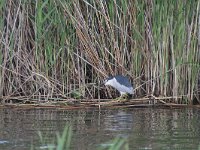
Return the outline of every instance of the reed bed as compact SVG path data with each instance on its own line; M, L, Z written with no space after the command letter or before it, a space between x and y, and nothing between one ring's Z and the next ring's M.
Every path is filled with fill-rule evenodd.
M142 1L138 0L123 0L119 1L115 0L40 0L37 1L27 0L14 1L10 0L0 2L0 39L1 43L0 47L1 51L0 60L0 91L1 99L5 101L13 97L23 96L27 98L36 98L40 100L45 100L54 99L62 97L69 98L80 98L93 99L110 98L118 96L118 93L109 88L100 86L101 81L108 75L122 74L129 77L135 88L135 97L141 97L149 95L164 97L174 97L173 103L192 104L194 99L200 102L199 97L200 65L200 0L195 0L191 1L173 0L161 1L163 0L146 0ZM176 97L182 97L180 101Z

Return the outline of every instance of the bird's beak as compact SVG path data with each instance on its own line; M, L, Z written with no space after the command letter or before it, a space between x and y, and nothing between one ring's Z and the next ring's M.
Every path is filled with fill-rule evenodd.
M101 84L100 82L100 86L104 86L106 82L104 80Z
M100 85L100 86L104 86L104 82L103 81Z

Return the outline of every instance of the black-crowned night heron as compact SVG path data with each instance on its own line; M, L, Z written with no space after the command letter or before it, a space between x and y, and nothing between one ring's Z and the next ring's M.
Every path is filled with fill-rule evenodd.
M117 75L115 76L109 76L104 82L105 85L109 85L116 89L120 92L121 96L123 96L123 95L128 93L129 94L134 94L133 89L133 87L129 81L130 80L126 77L121 75Z

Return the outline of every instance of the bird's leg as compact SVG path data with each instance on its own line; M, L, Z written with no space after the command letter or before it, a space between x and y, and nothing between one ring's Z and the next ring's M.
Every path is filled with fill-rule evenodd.
M129 99L129 95L126 93L120 96L123 97L121 98L128 100Z
M128 99L128 94L126 92L125 94L121 94L121 96L117 98L116 99L120 102L127 101Z

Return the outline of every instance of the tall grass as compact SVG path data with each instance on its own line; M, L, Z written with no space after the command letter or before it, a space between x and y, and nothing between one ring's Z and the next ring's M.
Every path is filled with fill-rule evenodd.
M0 23L1 51L0 62L0 95L5 96L21 96L41 98L43 97L48 98L64 96L70 97L72 93L76 92L80 93L83 97L92 98L102 98L116 96L111 89L105 88L103 89L99 88L99 82L109 75L122 74L128 76L136 88L136 96L154 95L157 96L171 96L176 97L181 96L186 97L181 101L176 100L173 102L191 103L199 89L197 83L199 74L200 54L200 22L200 4L199 0L188 1L176 0L178 1L170 0L166 1L158 0L144 0L146 1L135 0L131 1L127 0L118 1L114 0L76 0L72 1L68 0L40 0L36 1L26 0L13 1L9 0L0 2L0 12L1 16Z
M66 125L62 133L57 133L56 136L57 137L56 139L47 137L47 138L53 142L48 143L47 139L44 138L46 138L41 131L40 133L39 131L39 138L42 145L41 147L40 145L40 149L57 150L69 150L73 146L71 141L72 139L72 127L67 125ZM129 146L126 140L127 139L117 137L116 138L111 141L110 141L105 144L100 145L97 149L100 150L121 150L121 149L125 150L129 150ZM31 149L34 149L34 145L33 145ZM73 143L76 144L80 144L78 143ZM87 146L86 147L87 149Z
M56 136L57 138L55 139L51 138L49 139L53 141L51 143L47 143L50 141L47 142L43 134L44 133L39 132L39 136L41 144L42 144L41 148L42 150L42 147L49 150L54 150L52 149L61 150L69 150L70 148L71 141L72 137L72 127L70 126L65 126L65 127L61 135L59 134L61 133L57 133Z

